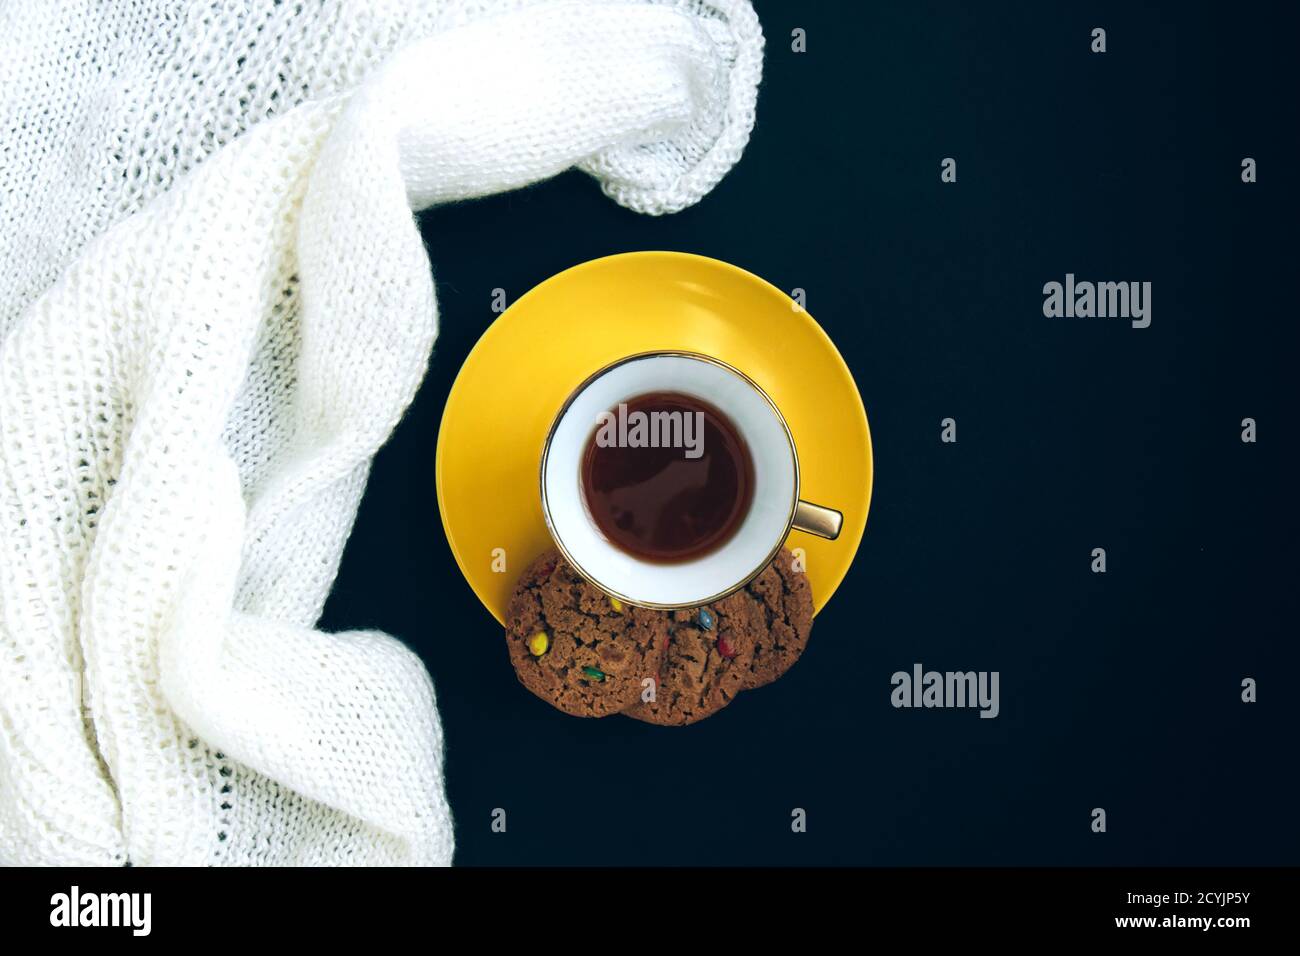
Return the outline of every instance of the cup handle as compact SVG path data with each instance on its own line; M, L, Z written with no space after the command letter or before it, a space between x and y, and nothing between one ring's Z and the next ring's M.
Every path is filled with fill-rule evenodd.
M812 534L830 540L836 540L841 530L844 518L841 512L800 499L797 503L792 527L797 530Z

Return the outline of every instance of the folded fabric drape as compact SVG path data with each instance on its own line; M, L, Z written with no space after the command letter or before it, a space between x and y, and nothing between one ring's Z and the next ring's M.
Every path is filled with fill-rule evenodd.
M394 638L374 632L315 631L374 456L421 383L438 327L432 273L411 210L522 186L578 165L617 202L644 213L674 212L701 198L737 160L752 127L763 40L748 0L489 0L416 4L256 0L198 3L77 1L0 4L0 581L0 862L12 864L448 864L454 851L434 690L421 661Z

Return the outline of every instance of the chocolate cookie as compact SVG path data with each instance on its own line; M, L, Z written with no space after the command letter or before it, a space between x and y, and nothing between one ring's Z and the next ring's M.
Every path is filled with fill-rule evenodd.
M639 701L644 679L657 675L668 639L668 614L630 606L613 600L580 578L553 550L535 560L519 580L506 612L506 638L511 660L521 683L536 695L566 713L577 716L598 717L620 711Z
M794 554L783 548L770 565L738 594L745 594L760 605L766 626L755 632L756 644L751 674L745 689L761 687L783 675L803 653L809 639L813 618L813 600L806 574L793 568Z
M654 701L640 700L625 711L628 716L651 723L666 725L687 725L714 714L732 701L752 677L758 636L766 626L762 606L742 591L717 602L694 609L673 612L668 647L660 673L656 677Z

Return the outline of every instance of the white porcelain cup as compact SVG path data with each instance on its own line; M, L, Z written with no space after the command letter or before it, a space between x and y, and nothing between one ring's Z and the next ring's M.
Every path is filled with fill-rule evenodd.
M581 576L606 593L634 605L666 609L698 606L715 601L748 584L775 557L793 527L834 540L843 522L840 512L800 500L800 465L792 435L778 408L761 388L737 369L707 355L677 351L644 353L626 357L594 373L569 396L553 422L541 458L541 498L544 517L558 550ZM591 517L582 488L581 461L601 415L634 397L666 390L699 398L726 414L746 443L753 462L754 488L751 505L733 535L716 550L680 563L652 562L637 558L608 541Z

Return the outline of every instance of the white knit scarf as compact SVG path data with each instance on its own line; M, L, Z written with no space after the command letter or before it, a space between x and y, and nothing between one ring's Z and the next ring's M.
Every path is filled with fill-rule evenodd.
M0 818L0 864L448 864L454 850L433 688L419 659L382 633L315 631L373 458L421 383L436 331L435 289L412 210L518 187L578 164L618 203L645 213L674 212L700 199L737 160L751 130L763 39L748 0L208 0L0 0Z

